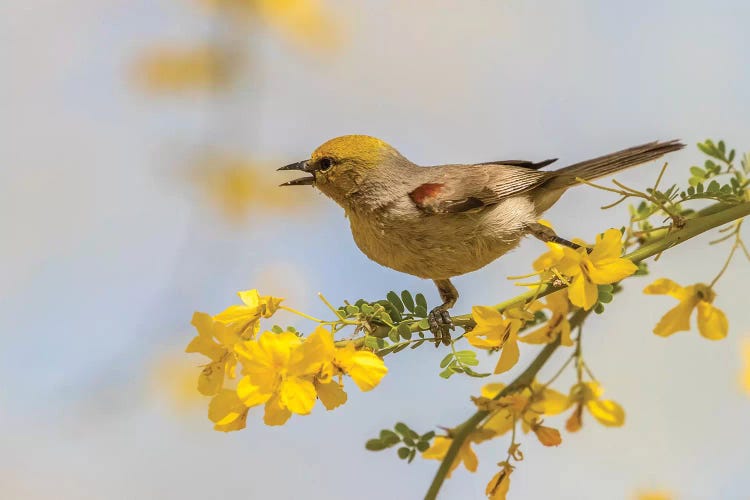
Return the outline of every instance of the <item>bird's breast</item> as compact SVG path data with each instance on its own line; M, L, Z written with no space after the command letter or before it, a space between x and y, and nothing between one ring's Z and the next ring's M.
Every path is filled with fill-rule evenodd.
M477 213L455 214L424 214L415 208L392 206L376 211L363 213L351 211L348 215L354 239L361 251L374 261L384 266L419 277L433 279L444 279L474 271L483 267L517 246L525 231L525 224L537 220L533 205L525 196L506 200Z

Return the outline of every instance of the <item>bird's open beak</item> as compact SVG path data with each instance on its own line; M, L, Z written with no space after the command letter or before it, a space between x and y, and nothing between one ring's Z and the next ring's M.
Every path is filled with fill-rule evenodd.
M306 172L312 174L312 170L310 169L308 164L309 160L306 160L294 163L279 168L278 171L287 170L297 170ZM295 179L291 181L286 182L280 185L281 186L309 185L313 185L315 181L315 176L304 177Z

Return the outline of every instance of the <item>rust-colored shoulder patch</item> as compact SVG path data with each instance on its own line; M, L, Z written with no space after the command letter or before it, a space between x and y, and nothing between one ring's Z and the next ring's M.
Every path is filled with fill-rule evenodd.
M444 186L444 184L436 183L426 183L421 185L411 192L409 194L410 198L418 205L422 206L428 204L436 198L440 193Z

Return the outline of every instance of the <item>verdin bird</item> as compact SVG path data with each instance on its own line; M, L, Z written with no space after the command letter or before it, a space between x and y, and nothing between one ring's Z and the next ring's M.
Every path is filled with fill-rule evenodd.
M578 248L575 244L557 236L551 229L538 223L540 216L554 204L568 188L579 184L578 179L591 180L653 160L684 147L679 141L654 142L634 147L551 171L540 171L556 159L539 162L508 160L466 165L456 164L424 167L414 164L382 140L364 135L348 135L329 140L317 148L308 159L285 166L278 170L301 170L310 175L284 183L280 186L313 185L341 206L349 220L354 240L362 252L375 262L398 271L433 280L443 302L429 313L428 320L437 342L450 343L451 318L448 311L456 302L459 295L450 278L480 269L517 246L523 236L531 235L545 242L554 242Z

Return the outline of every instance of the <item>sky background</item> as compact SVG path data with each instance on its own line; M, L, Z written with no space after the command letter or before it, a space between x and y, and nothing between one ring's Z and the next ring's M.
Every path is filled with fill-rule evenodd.
M235 291L256 287L316 316L327 313L314 294L321 290L332 302L383 297L389 289L423 291L432 305L439 299L432 283L386 269L367 260L355 247L340 207L306 190L308 204L254 204L239 221L226 218L187 175L188 160L207 147L254 159L273 184L287 179L273 167L306 158L323 140L350 132L382 137L418 164L478 162L501 158L558 159L561 165L648 141L680 138L691 147L670 156L667 180L686 180L688 166L704 162L694 143L713 136L744 152L750 149L749 3L742 1L465 1L328 1L323 4L343 29L336 51L307 50L269 29L246 32L252 63L234 90L216 98L201 92L156 97L134 86L131 67L140 54L159 44L201 42L215 29L206 12L189 0L5 0L0 7L2 138L0 142L0 341L0 495L4 498L274 498L421 498L438 462L418 460L408 466L391 452L369 453L363 443L400 419L419 431L461 423L473 410L468 398L487 380L437 377L442 353L427 347L386 358L390 371L378 388L364 395L350 389L348 403L330 414L320 407L278 429L263 426L258 411L251 411L246 430L225 435L212 430L202 401L181 408L164 388L200 360L179 354L193 335L188 322L194 309L215 313L236 301ZM738 389L740 339L750 337L747 294L750 267L739 258L717 288L716 304L730 317L730 337L715 344L692 332L659 339L650 331L674 301L640 294L648 279L631 281L605 314L586 323L584 356L611 398L625 406L628 422L620 429L605 429L590 419L558 448L544 449L531 437L522 438L526 457L512 476L511 498L628 499L639 489L666 489L685 499L750 498L750 398ZM525 273L545 247L528 239L518 250L482 270L453 281L462 294L455 311L467 312L472 304L492 304L519 293L506 276ZM546 215L561 235L592 240L597 232L627 222L625 206L602 212L598 207L613 200L605 193L581 187L569 193ZM668 276L683 284L712 280L729 249L707 246L716 235L705 235L678 247L651 265L653 277ZM445 484L442 499L480 498L508 444L502 439L479 446L479 473L458 472ZM617 176L636 187L653 183L657 163ZM518 369L499 379L507 382L538 350L526 345ZM279 320L309 330L310 324L289 316ZM154 368L174 359L174 373ZM559 353L543 380L566 358ZM563 377L556 387L565 392L571 379Z

